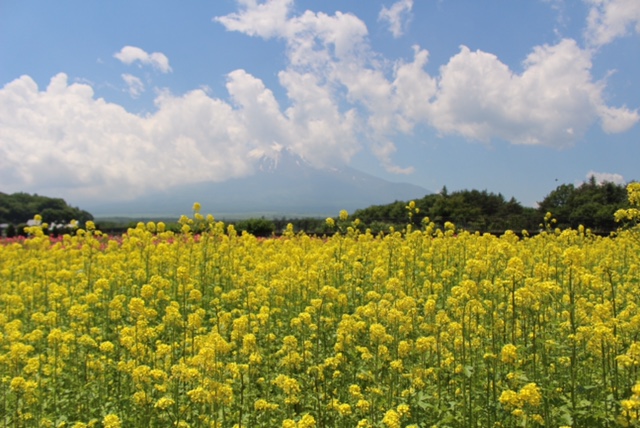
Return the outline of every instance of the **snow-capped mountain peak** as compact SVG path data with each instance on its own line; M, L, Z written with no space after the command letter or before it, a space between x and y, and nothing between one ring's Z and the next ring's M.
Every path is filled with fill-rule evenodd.
M314 168L311 163L302 156L296 153L291 148L276 143L268 150L256 150L249 154L256 160L256 171L266 173L278 171L279 172L291 172L301 168Z

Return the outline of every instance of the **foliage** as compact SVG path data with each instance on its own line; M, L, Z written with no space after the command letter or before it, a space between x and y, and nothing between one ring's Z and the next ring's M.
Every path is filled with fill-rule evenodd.
M618 229L613 215L617 210L628 206L626 187L612 183L597 184L593 176L589 181L577 187L565 184L560 185L540 202L537 209L524 207L513 198L506 200L502 195L479 190L465 190L449 193L445 187L439 194L431 194L414 201L421 212L413 217L413 223L418 226L423 218L428 218L442 227L446 222L452 222L460 228L472 231L501 233L507 230L526 230L530 232L539 230L539 221L547 212L551 212L561 228L577 228L581 225L600 233L608 233ZM405 207L407 202L397 201L391 204L374 206L355 211L354 215L375 233L388 230L389 226L400 227L405 223L407 218Z
M5 194L0 192L0 223L7 223L15 225L24 223L38 214L42 217L42 221L49 224L69 224L73 219L82 223L94 219L90 213L68 205L63 199L22 193Z
M551 212L561 228L576 228L582 225L595 231L606 232L614 231L617 227L613 214L619 209L627 207L627 193L625 186L607 182L598 185L593 175L590 180L577 187L570 184L560 185L539 203L539 213Z
M536 236L496 235L460 231L450 222L441 227L432 222L377 236L362 231L345 210L325 223L336 234L316 239L287 225L282 238L260 239L202 214L195 204L193 217L180 218L181 232L167 231L165 223L141 222L118 238L102 235L91 221L74 234L51 239L37 226L27 228L30 237L1 241L0 258L0 417L4 426L133 427L163 426L192 427L493 427L588 427L637 426L640 407L640 306L640 242L623 230L615 237L598 237L583 229L552 229L552 217L545 217L546 228ZM401 207L411 221L422 212L417 203Z
M431 194L414 201L420 212L413 217L412 222L418 226L424 218L428 218L442 227L446 222L451 222L463 229L484 232L502 232L506 230L534 230L538 228L540 215L535 209L522 207L514 198L507 201L502 195L476 190L465 190L449 193L445 187L439 194ZM398 228L405 224L407 219L406 202L397 201L387 205L374 206L357 211L353 214L374 232L387 230L390 224Z
M627 190L629 203L629 207L625 209L620 209L616 211L614 216L616 222L621 222L640 240L640 183L636 182L628 183Z
M281 217L282 218L272 219L276 227L276 233L279 234L285 231L288 225L292 225L295 230L304 230L307 234L319 235L326 234L329 230L325 224L325 220L320 218L302 217L291 218Z
M260 237L268 237L272 235L275 231L276 227L273 221L268 220L264 218L253 218L249 219L240 221L235 224L235 228L240 232L245 231L255 236Z

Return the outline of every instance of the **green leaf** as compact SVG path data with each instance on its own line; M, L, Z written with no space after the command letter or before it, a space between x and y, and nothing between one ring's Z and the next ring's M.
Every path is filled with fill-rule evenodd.
M474 368L475 367L467 365L469 366L464 366L464 374L467 378L471 378L474 372Z

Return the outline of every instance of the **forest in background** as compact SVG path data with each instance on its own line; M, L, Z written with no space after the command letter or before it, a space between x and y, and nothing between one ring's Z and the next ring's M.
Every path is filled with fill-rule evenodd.
M79 208L68 205L64 199L20 192L11 194L7 194L0 192L0 224L3 225L2 231L5 236L12 236L24 234L23 230L29 220L33 219L36 214L42 216L42 222L49 225L48 231L55 234L66 232L69 228L69 223L73 220L77 221L81 224L94 219L92 214Z
M419 213L413 215L411 222L417 226L427 217L436 224L442 226L446 221L455 224L457 228L473 231L493 233L501 233L506 230L534 232L538 230L546 213L551 212L556 222L556 226L562 228L577 228L581 225L599 234L607 234L617 229L619 225L614 220L615 210L628 207L626 186L607 182L598 184L593 177L588 181L578 186L570 184L562 184L540 201L537 208L524 207L513 198L507 200L500 194L475 190L462 190L449 193L445 186L440 193L427 195L414 201ZM407 223L408 218L406 202L398 201L391 204L369 207L355 212L354 216L372 229L382 229Z
M349 215L351 220L359 219L358 227L362 230L370 229L372 233L388 232L391 227L401 231L409 222L418 228L426 218L440 226L447 222L455 224L457 228L476 232L500 234L507 230L537 232L546 212L551 212L558 228L577 228L581 225L599 234L608 234L616 230L618 225L614 220L615 210L628 207L626 186L607 182L598 184L593 177L588 181L578 186L570 184L561 184L542 200L537 208L525 207L513 198L507 199L502 195L483 190L463 190L450 192L444 187L439 193L429 194L414 201L418 212L413 209L411 218L407 209L408 201L397 201L383 205L376 205L357 210ZM59 226L50 233L60 233L72 219L83 223L94 218L89 212L70 206L62 199L24 193L5 194L0 192L0 224L4 224L4 236L13 236L22 234L27 221L38 213L46 224ZM232 224L238 232L246 231L257 236L267 236L280 233L290 224L296 229L312 234L327 234L332 233L324 218L290 218L284 217L269 219L262 217L241 220L225 219L225 223ZM122 233L140 221L161 220L157 219L123 219L96 219L97 226L106 233ZM170 228L180 229L176 219L162 219Z

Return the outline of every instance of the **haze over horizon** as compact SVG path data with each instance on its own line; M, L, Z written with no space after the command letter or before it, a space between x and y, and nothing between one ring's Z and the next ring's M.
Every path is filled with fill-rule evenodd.
M245 0L193 3L116 1L102 4L68 0L53 3L26 1L0 3L0 158L0 192L22 191L65 198L72 205L126 200L171 186L246 177L255 172L260 157L287 148L319 168L347 165L390 181L411 183L432 190L486 189L533 207L560 183L579 183L591 176L618 184L639 179L640 139L640 2L631 0L548 0L477 2L472 0L378 1Z

